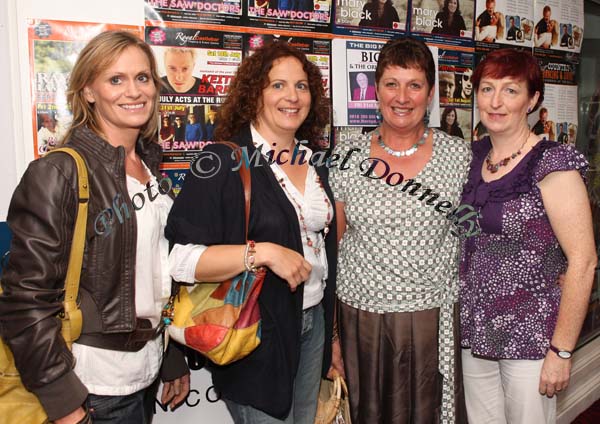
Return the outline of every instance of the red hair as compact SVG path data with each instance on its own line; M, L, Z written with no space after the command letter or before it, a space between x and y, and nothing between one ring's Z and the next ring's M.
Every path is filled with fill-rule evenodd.
M477 92L482 78L487 78L500 79L508 77L527 82L529 98L533 98L536 92L539 92L539 96L538 101L535 106L530 112L535 111L542 103L544 99L544 84L543 75L537 59L530 53L525 51L506 48L491 52L483 59L475 69L471 79L473 84L474 90Z

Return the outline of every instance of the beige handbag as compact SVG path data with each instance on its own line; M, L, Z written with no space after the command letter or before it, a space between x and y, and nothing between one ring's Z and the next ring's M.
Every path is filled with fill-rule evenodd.
M350 411L347 386L345 380L336 372L333 379L334 380L322 379L319 393L317 410L315 418L315 424L351 424Z

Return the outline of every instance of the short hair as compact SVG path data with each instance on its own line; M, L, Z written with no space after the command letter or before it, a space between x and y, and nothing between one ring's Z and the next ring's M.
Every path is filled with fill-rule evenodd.
M535 111L542 103L544 99L544 84L543 75L537 59L529 52L522 50L517 50L509 48L504 48L487 54L475 69L472 78L474 90L478 90L481 80L486 77L498 79L509 77L526 82L528 90L529 98L533 98L536 92L539 92L539 97L537 103L530 112Z
M545 5L543 9L543 14L547 13L545 12L550 12L551 14L551 9L549 5Z
M94 105L87 101L84 94L84 88L93 83L99 75L112 65L128 47L137 47L144 53L148 60L150 67L151 77L156 88L156 92L154 100L154 112L140 130L140 134L146 143L157 142L160 79L157 72L156 61L149 45L132 33L125 31L106 31L94 37L81 51L70 75L67 93L67 101L73 114L71 127L63 139L67 140L71 135L73 130L81 126L86 126L101 137L106 138L100 127Z
M173 53L182 54L189 53L191 56L193 62L195 63L196 57L196 49L190 48L169 47L165 50L163 58L164 63L166 64L166 58L168 53Z
M398 66L406 69L411 68L415 68L424 72L430 89L435 86L435 63L430 50L424 42L410 36L405 36L388 41L384 46L380 52L375 75L377 85L388 66Z
M255 121L260 111L263 90L269 85L269 73L275 61L289 57L295 58L300 62L307 77L311 99L311 106L307 117L296 132L296 137L309 142L311 146L316 147L318 140L322 138L324 129L329 122L329 114L330 108L324 91L321 72L317 66L308 60L304 53L282 41L275 41L256 50L252 55L245 58L240 65L229 87L228 94L223 104L219 107L217 117L218 123L215 129L215 140L230 140L241 131L243 127Z
M548 109L545 107L541 107L543 108L540 108L539 113L540 118L544 113L548 113Z

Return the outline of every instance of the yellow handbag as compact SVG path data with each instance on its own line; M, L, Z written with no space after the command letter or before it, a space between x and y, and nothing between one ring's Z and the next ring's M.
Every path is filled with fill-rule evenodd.
M62 325L61 331L67 345L70 349L73 342L80 336L82 325L82 314L76 302L78 293L84 250L89 193L87 168L83 159L76 151L70 148L60 148L47 153L63 152L72 156L76 163L78 175L79 197L78 208L73 239L70 252L69 261L65 282L65 297L63 303L63 312L59 315ZM0 421L4 424L35 424L48 422L47 416L37 397L25 388L17 371L12 353L8 346L0 338ZM0 286L0 295L2 290Z

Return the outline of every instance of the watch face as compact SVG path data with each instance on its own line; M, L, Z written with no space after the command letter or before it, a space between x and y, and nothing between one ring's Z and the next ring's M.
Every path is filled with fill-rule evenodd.
M572 354L570 352L566 351L559 351L558 354L558 356L564 359L568 359L571 358Z

